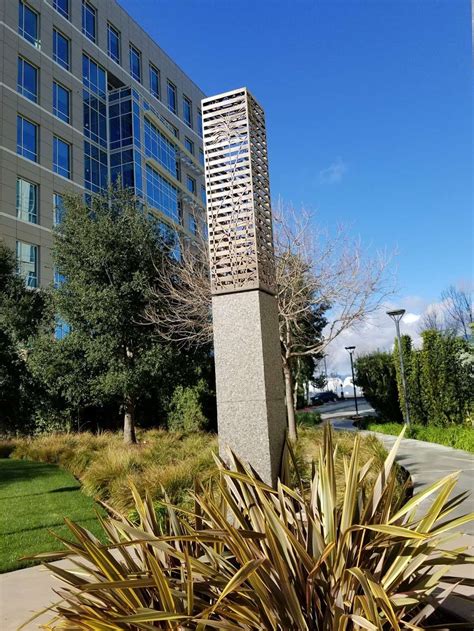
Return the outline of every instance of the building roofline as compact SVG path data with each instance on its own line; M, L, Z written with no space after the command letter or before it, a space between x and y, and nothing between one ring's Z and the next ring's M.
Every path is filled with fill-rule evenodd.
M172 64L203 94L206 94L200 87L169 54L164 50L136 19L131 16L128 12L122 5L120 0L113 0L120 10L124 12L129 18L153 43Z

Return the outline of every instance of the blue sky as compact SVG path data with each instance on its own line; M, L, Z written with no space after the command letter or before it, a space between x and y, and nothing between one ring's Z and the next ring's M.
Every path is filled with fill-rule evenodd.
M342 222L374 248L398 248L399 301L421 305L438 300L441 290L451 283L469 279L472 271L471 41L470 0L133 0L121 0L121 4L208 95L246 85L266 110L272 195L298 207L302 204L317 211L317 220L326 227Z

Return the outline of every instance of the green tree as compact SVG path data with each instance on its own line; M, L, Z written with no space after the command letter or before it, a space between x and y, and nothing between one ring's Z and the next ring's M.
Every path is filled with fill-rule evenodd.
M43 292L26 288L24 281L16 272L16 265L14 253L2 243L0 243L0 429L7 432L28 430L38 396L37 387L29 371L25 360L28 354L31 339L36 333L44 308L44 297Z
M421 378L423 403L426 410L429 423L442 425L454 423L463 423L466 419L472 404L473 382L472 374L467 366L462 361L463 354L470 348L467 341L453 335L447 335L431 329L422 333L423 344L421 354Z
M148 219L139 201L127 190L112 188L103 196L94 197L90 208L80 196L66 195L64 219L54 238L53 256L55 264L65 279L54 293L55 311L71 326L72 332L68 340L55 346L69 358L79 358L78 365L88 369L87 380L82 373L80 392L69 382L71 390L70 399L93 403L106 403L114 399L120 400L123 413L124 442L135 443L135 425L137 404L146 397L149 384L159 377L170 354L142 319L148 301L149 289L155 278L155 266L166 253L166 248L157 235L156 226Z
M357 357L355 361L356 384L363 389L365 397L382 419L389 422L401 422L403 419L399 400L395 367L392 354L390 353L377 351L372 353Z

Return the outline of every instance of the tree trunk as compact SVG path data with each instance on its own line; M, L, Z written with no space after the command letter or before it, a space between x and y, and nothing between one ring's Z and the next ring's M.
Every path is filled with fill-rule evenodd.
M125 402L124 425L124 442L127 444L132 444L136 443L135 426L135 409L133 401L129 399Z
M294 442L297 438L296 421L293 397L292 376L290 366L287 360L283 359L283 368L285 384L285 391L288 422L288 435L290 440Z

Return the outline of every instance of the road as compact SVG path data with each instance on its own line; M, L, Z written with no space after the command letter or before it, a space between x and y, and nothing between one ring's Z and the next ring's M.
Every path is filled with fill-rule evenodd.
M323 420L346 417L355 415L356 412L354 399L345 399L335 402L327 403L320 406L313 406L307 409L312 411L316 411L320 413ZM358 398L358 410L360 415L369 415L374 414L373 408L368 404L364 398Z

